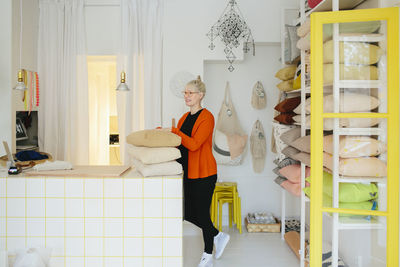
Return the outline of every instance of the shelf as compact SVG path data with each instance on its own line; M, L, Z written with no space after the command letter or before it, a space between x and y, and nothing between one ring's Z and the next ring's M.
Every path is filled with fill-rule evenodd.
M358 229L356 230L377 229L385 229L385 224L379 222L375 217L371 217L371 218L372 219L368 220L364 217L360 216L352 216L350 217L339 217L339 220L338 229L343 230L353 230ZM324 215L326 218L333 219L332 215L325 212L324 211Z
M387 181L386 177L363 177L339 176L338 182L345 183L368 183L372 182L381 183L386 183Z
M361 88L366 89L377 88L386 87L386 83L380 80L342 80L338 82L339 89L340 88Z
M305 18L309 17L311 13L316 12L332 11L332 0L322 0L317 6L305 13ZM339 10L347 10L352 9L358 5L365 1L366 0L340 0L339 3ZM295 25L297 25L301 23L301 18L299 18L294 21Z
M332 11L332 0L323 0L315 7L309 11L305 14L307 18L311 13L315 12ZM340 0L339 3L339 10L345 10L352 9L361 3L365 1L366 0Z
M339 37L339 41L352 42L381 42L386 40L385 36L382 34L365 34L361 35L347 34L340 34Z
M338 132L339 135L385 135L386 133L386 131L384 129L380 128L340 128Z

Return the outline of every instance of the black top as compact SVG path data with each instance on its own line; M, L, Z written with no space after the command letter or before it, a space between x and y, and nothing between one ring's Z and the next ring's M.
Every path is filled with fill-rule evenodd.
M203 109L200 110L194 114L189 113L182 125L180 129L180 131L187 135L187 136L191 137L193 127L198 117ZM181 154L181 158L177 159L177 163L178 162L182 165L184 174L184 178L188 178L187 173L188 175L188 149L181 144L178 148L180 150Z

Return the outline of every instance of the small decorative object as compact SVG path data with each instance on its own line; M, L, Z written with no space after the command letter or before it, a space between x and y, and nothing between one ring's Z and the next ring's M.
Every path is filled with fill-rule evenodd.
M266 151L266 140L264 130L262 124L258 119L254 124L253 127L250 138L250 149L252 157L253 168L254 172L259 173L263 171L265 163Z
M258 82L254 85L252 93L251 104L254 109L262 109L266 107L266 94L262 84L260 81L256 81Z
M250 213L246 216L245 220L245 224L248 231L248 232L252 233L257 232L272 232L276 233L280 232L280 222L272 215L274 214L267 212L269 213Z
M255 45L253 37L250 29L244 20L243 16L240 11L235 0L230 0L227 6L218 20L211 28L207 35L211 42L209 47L212 51L215 48L214 41L217 37L220 37L225 46L224 52L226 56L226 58L230 64L228 70L232 72L235 69L232 65L236 58L236 57L232 50L238 47L243 41L243 51L246 53L250 51L249 45L251 42L253 49L253 57L255 54Z
M187 71L180 71L173 75L170 81L170 89L171 91L176 97L183 98L182 91L186 90L185 89L186 84L191 81L196 79L195 75Z

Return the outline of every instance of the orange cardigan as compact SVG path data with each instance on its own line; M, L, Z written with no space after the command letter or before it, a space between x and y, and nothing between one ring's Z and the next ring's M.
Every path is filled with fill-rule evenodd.
M172 128L172 132L180 136L182 140L182 145L188 149L188 179L205 178L217 174L217 165L214 157L212 153L212 137L214 126L214 118L211 112L204 108L198 117L193 127L191 137L188 136L179 130L182 125L189 113L190 112L185 113L179 121L177 127L178 128Z

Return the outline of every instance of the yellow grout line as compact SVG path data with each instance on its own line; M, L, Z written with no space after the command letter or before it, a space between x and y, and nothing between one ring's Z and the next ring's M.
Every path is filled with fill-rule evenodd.
M8 235L7 237L8 233L8 200L7 196L8 188L8 177L6 177L5 180L5 186L6 190L5 195L6 196L5 203L6 207L5 208L6 215L5 219L6 217L5 227L6 232L5 235L6 233L5 245L5 249L8 250Z
M82 184L83 190L82 194L83 198L83 217L84 215L83 222L83 229L84 231L83 236L83 240L84 258L84 267L86 267L86 200L85 196L86 196L85 192L86 186L85 179L82 179Z
M66 233L66 228L67 220L66 222L67 213L66 215L67 210L66 195L66 179L62 180L64 181L64 267L68 266L67 265L67 261L66 263L67 258L66 247L67 242Z
M105 181L103 178L102 183L102 187L103 203L103 212L102 216L103 216L102 220L103 226L103 238L102 236L103 244L103 257L105 256L105 197L105 191L104 193L105 187ZM103 267L105 267L105 262L104 257L103 260Z
M27 181L25 178L24 182L25 180L25 247L28 247L27 242L28 244L28 240L27 237L28 233L27 229L28 231L27 218L27 209L28 211L27 203L28 205L27 196Z
M162 267L164 267L164 207L165 203L164 194L164 178L162 181L162 199L163 197L162 206L162 218L163 216L162 223L162 258L163 256L162 263Z
M124 261L125 255L125 219L124 219L122 221L122 236L123 234L122 243L122 255L123 257L122 262L123 260L122 265L124 267L125 265L125 259ZM122 178L122 214L123 219L125 214L125 209L124 211L125 205L125 198L124 200L125 192L125 178Z
M144 262L144 253L145 249L144 244L145 243L144 240L144 209L144 180L142 177L142 267L145 267Z
M47 236L46 238L47 234L47 201L46 197L47 193L47 179L45 178L43 179L44 183L44 187L45 203L45 246L47 249Z

